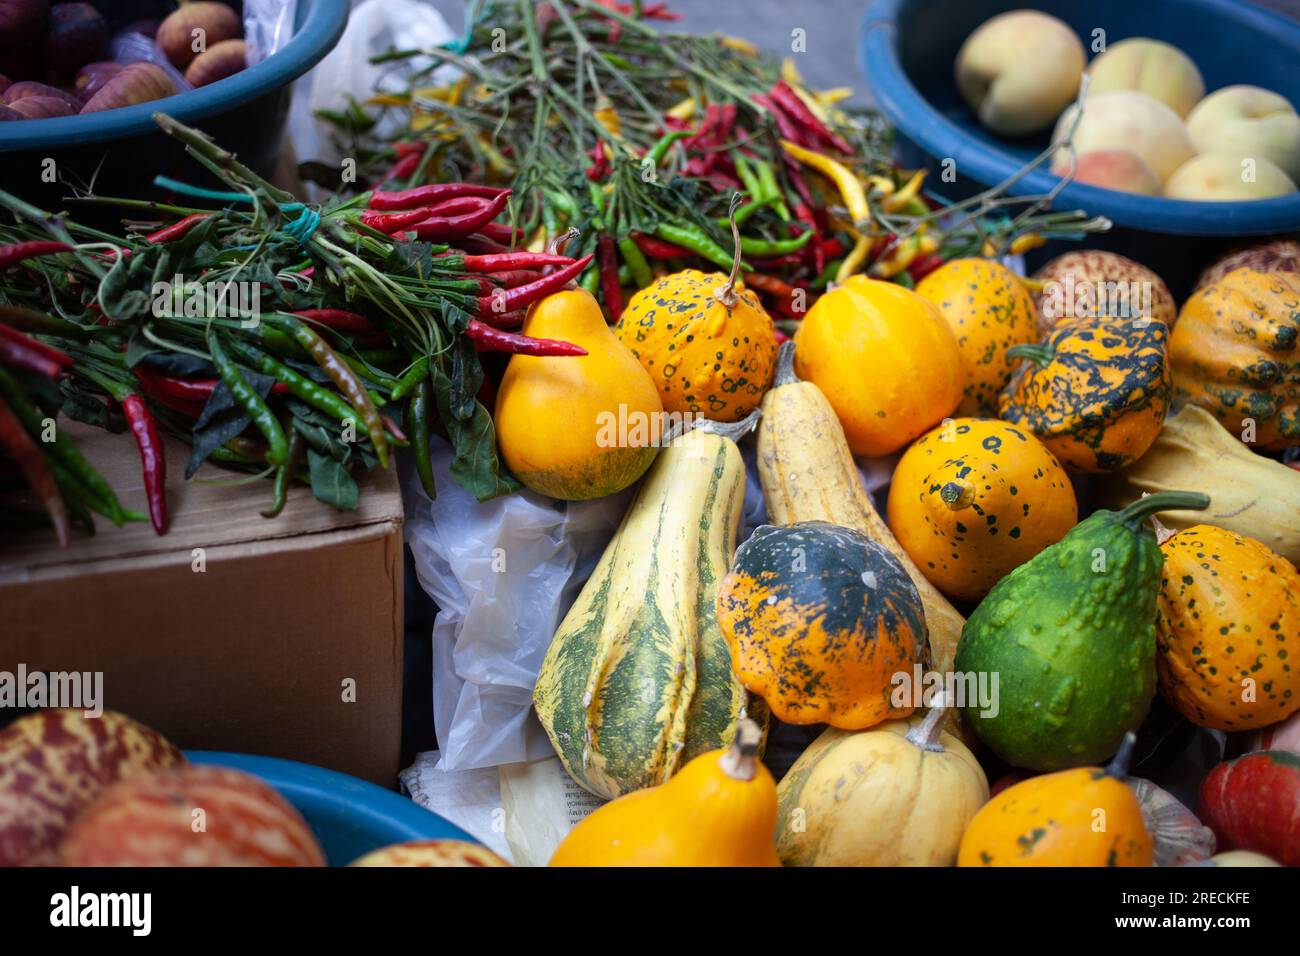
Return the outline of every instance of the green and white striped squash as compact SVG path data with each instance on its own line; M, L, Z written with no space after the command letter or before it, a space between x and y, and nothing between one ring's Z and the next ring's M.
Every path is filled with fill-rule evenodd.
M542 664L533 695L537 713L566 769L581 786L606 799L663 783L695 756L728 745L742 716L761 718L733 671L729 649L718 628L715 604L717 586L728 570L734 552L744 496L745 468L734 439L754 426L757 412L736 424L703 423L663 448L599 563L556 632Z

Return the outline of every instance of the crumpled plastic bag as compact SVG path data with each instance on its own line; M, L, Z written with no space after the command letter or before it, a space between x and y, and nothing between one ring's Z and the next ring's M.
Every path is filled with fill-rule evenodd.
M285 46L293 36L297 10L297 0L243 0L244 37L246 44L246 65L250 67L256 65Z
M553 749L532 710L532 687L554 632L615 531L631 498L631 491L589 502L557 502L525 491L480 503L449 476L453 452L445 440L431 439L431 458L439 497L430 502L411 467L403 475L407 541L411 548L420 584L439 607L433 630L433 706L443 770L463 770L550 757Z
M343 159L331 138L329 125L314 115L318 109L339 110L347 104L349 96L361 102L378 91L396 91L406 88L406 78L415 65L428 65L424 57L410 63L371 64L369 59L392 49L432 48L453 39L453 32L436 8L419 0L367 0L352 9L347 27L337 46L308 75L300 79L296 85L287 128L298 159L335 164ZM455 66L442 67L429 78L430 85L437 85L456 75ZM398 123L398 111L390 111L389 123Z

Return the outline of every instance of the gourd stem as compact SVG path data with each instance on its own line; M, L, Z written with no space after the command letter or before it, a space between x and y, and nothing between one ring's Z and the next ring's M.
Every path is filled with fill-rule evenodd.
M737 192L732 195L728 215L733 238L733 257L730 275L725 285L721 288L714 291L714 297L728 309L732 308L736 305L737 297L735 287L738 280L742 256L740 231L736 219L736 211L741 201L741 194Z
M1140 498L1125 507L1117 513L1117 518L1135 532L1143 520L1159 511L1178 510L1203 510L1209 506L1210 498L1202 493L1183 491L1164 491Z
M735 422L719 422L708 419L698 420L693 429L717 435L736 443L744 435L756 427L761 414L760 409L754 409L750 414Z
M773 388L785 385L796 384L800 382L794 368L795 344L793 340L781 344L778 353L776 368L773 381Z
M950 510L957 511L967 508L973 503L975 492L974 486L968 481L957 479L946 483L939 489L939 497Z
M731 746L720 760L719 765L724 772L733 779L744 781L752 780L757 773L757 753L762 740L762 732L754 721L748 718L742 718L738 723L735 737Z
M1149 519L1156 537L1157 544L1162 545L1177 532L1165 525L1154 514Z
M569 242L577 240L581 235L580 229L574 227L570 227L564 232L552 238L548 244L547 253L554 255L561 255Z
M943 752L944 748L940 742L941 735L947 711L947 698L945 693L936 705L931 707L923 721L918 725L911 727L905 736L908 741L922 750L930 752Z
M1008 358L1033 360L1041 368L1046 368L1055 357L1055 350L1050 346L1043 344L1027 343L1014 346L1008 349L1006 353Z
M1119 780L1125 779L1129 773L1129 768L1135 747L1136 737L1135 732L1129 731L1125 736L1118 750L1110 763L1104 771L1107 775Z

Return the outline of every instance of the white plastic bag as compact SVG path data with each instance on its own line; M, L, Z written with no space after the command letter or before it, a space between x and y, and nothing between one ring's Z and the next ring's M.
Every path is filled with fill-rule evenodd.
M246 47L246 66L252 67L284 47L293 36L298 0L243 0L244 36Z
M411 548L420 584L440 608L433 629L433 694L435 727L441 750L441 768L449 770L480 768L550 756L553 749L532 712L532 691L543 656L558 625L613 534L631 497L629 492L589 502L557 502L524 492L479 503L449 476L452 450L441 438L431 441L431 457L439 497L430 502L411 468L403 475L407 540Z

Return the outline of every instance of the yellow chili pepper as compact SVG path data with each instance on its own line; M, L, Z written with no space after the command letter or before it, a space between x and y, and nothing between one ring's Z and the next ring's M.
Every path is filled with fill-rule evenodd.
M514 167L497 149L487 134L481 133L477 138L480 146L487 160L489 167L495 172L503 174L513 174Z
M537 253L545 252L548 239L545 227L539 227L525 247L528 252Z
M693 98L687 97L665 111L665 115L678 120L689 120L695 115L697 108L696 102Z
M867 181L871 186L873 190L878 192L881 196L888 196L893 194L896 188L893 180L888 177L879 175L867 176Z
M1009 250L1011 254L1018 255L1040 247L1046 243L1046 239L1040 234L1034 233L1030 233L1021 236L1014 240L1011 245Z
M842 164L822 154L799 146L783 138L780 143L784 151L797 161L818 171L832 181L838 190L857 228L861 231L868 231L871 219L870 210L862 183L852 171Z
M616 139L621 139L621 120L611 101L602 96L598 100L593 115L599 124Z
M853 91L851 87L838 87L816 92L812 95L824 109L829 108L845 100L852 96Z
M854 245L842 261L835 278L836 283L841 283L860 270L871 250L874 244L874 237L861 233L857 233Z
M760 53L759 49L753 44L738 37L723 35L720 39L721 44L729 49L743 54L749 56L757 57Z
M888 212L896 211L917 197L927 173L927 169L921 169L913 175L904 186L885 198L881 206Z
M874 263L869 271L870 275L877 278L886 279L892 278L906 269L919 256L937 251L939 245L933 236L914 234L901 240L888 255Z
M1025 289L1035 296L1041 295L1045 289L1046 283L1042 280L1033 279L1025 276L1016 275L1016 277Z
M781 65L780 74L781 78L789 84L794 86L802 82L801 77L793 57L786 56L783 60Z

